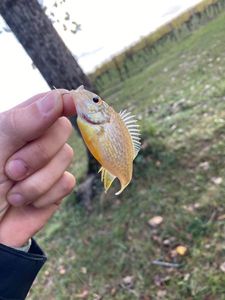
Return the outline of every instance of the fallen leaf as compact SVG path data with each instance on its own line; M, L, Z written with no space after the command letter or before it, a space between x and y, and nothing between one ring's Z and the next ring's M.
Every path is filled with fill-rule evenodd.
M110 293L113 297L117 292L117 289L114 287L113 287L110 292Z
M63 275L66 273L66 268L65 270L64 266L60 266L59 271L60 274Z
M165 246L169 246L171 243L170 239L166 239L164 240L163 241L163 245Z
M219 217L216 219L220 221L225 220L225 214L218 216Z
M93 296L93 300L101 300L102 298L102 296L97 294L94 294Z
M157 299L164 298L167 294L168 293L164 290L159 290L157 293Z
M185 205L183 207L184 209L190 212L193 212L200 207L200 204L198 203L193 203L195 204Z
M161 216L155 216L149 220L148 223L150 226L155 227L159 226L163 221L163 217Z
M164 240L163 241L163 245L167 247L168 246L169 246L176 241L176 238L175 237L171 237L169 238L168 238Z
M222 177L212 177L211 179L214 184L219 185L221 184L223 180Z
M201 163L200 162L199 167L206 171L208 170L210 165L209 166L209 162L206 161Z
M87 268L85 267L81 267L81 271L83 274L87 274Z
M134 277L132 276L127 276L122 279L124 280L122 280L124 285L131 286L133 285Z
M220 266L220 270L225 273L225 262L223 262Z
M161 163L158 159L156 162L156 166L158 167L162 164Z
M175 250L176 250L177 253L181 256L182 256L186 255L187 251L187 247L180 245L178 246L177 246Z
M191 275L189 274L191 273L186 273L188 274L185 274L183 279L184 281L188 281Z
M75 297L79 299L86 299L88 297L89 293L89 291L85 289L86 290L83 290L80 294L76 294Z

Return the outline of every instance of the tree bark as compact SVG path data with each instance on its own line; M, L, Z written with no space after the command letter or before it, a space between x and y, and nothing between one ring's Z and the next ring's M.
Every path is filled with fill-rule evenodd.
M51 88L64 88L69 90L77 88L79 85L83 85L88 89L95 91L89 79L85 74L53 26L51 22L44 12L42 8L36 0L0 0L0 13L10 28L24 48L50 87ZM92 174L96 172L97 164L94 158L93 158L88 151L88 174ZM74 127L76 127L76 123L73 117L71 121Z

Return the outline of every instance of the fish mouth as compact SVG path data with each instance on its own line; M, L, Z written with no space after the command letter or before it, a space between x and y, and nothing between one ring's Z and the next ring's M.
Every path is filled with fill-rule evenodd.
M82 118L88 123L94 125L99 125L104 123L105 122L98 121L94 121L88 118L88 116L84 114L82 114Z

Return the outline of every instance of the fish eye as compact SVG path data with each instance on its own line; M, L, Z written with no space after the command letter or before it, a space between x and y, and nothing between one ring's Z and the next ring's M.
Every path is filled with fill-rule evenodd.
M97 97L93 97L93 99L92 99L94 103L98 103L99 102L99 98Z

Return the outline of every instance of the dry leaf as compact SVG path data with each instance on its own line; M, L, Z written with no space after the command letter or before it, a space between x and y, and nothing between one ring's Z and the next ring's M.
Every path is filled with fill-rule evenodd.
M192 274L188 273L186 274L185 274L183 279L184 281L188 281L191 275Z
M211 179L214 184L219 185L221 184L223 180L222 177L212 177Z
M158 167L162 164L161 163L158 159L156 162L156 166Z
M64 266L60 266L59 271L60 274L63 275L66 273L66 268L65 270Z
M188 205L184 205L183 208L188 211L191 212L193 212L200 207L200 204L196 202L197 203L195 203Z
M164 298L167 294L168 293L164 290L159 290L157 293L157 299L159 299Z
M176 238L175 237L172 237L168 238L164 240L163 241L163 245L165 246L169 246L176 241Z
M89 291L87 290L82 290L84 291L79 294L76 294L75 297L79 299L86 299L88 297L89 293Z
M220 266L220 270L225 273L225 262L223 262Z
M216 219L220 221L225 220L225 214L218 216L219 217Z
M209 169L209 162L206 161L199 164L200 169L201 168L206 171Z
M85 267L81 267L81 271L83 274L87 274L87 268Z
M113 287L110 292L111 295L114 296L115 296L116 292L117 294L117 289L114 287Z
M97 294L94 294L93 296L93 300L101 300L102 298L102 296Z
M155 227L159 226L163 221L163 217L161 216L155 216L149 220L148 223L150 226Z
M130 286L133 285L134 277L132 276L127 276L123 278L123 284L126 285Z
M180 245L178 246L177 246L175 250L176 250L177 253L181 256L182 256L186 255L187 251L187 247Z

